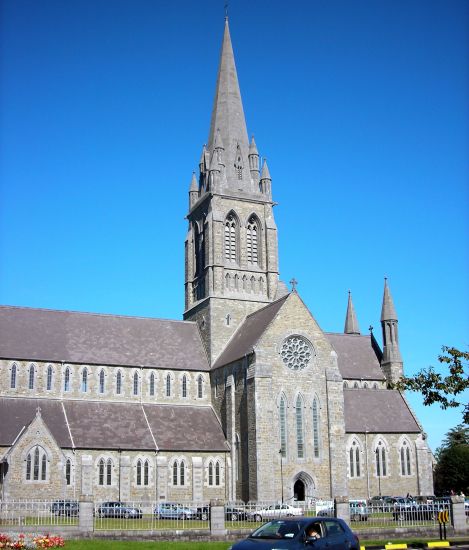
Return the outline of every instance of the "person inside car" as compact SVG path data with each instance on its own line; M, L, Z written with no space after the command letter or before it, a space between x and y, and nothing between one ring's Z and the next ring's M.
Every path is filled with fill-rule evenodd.
M317 524L312 524L307 528L306 533L307 538L312 538L317 539L321 537L321 533L320 526Z

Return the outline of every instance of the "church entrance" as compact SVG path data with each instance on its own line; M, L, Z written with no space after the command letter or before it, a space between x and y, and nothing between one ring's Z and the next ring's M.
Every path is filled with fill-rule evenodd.
M294 487L294 499L298 501L304 501L305 499L305 486L302 480L300 479L299 479L295 482Z

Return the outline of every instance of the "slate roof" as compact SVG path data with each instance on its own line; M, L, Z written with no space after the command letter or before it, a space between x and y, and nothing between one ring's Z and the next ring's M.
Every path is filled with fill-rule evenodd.
M421 431L414 417L402 395L396 390L350 389L344 389L344 406L345 430L349 433L363 433L367 431L373 433L415 433Z
M380 362L374 349L370 335L364 335L333 333L326 333L326 336L336 352L338 356L338 364L340 372L343 378L361 379L368 380L385 380L384 374L380 367Z
M42 417L60 447L67 448L75 447L81 449L108 449L155 450L155 440L158 450L177 451L205 451L212 452L227 451L228 447L220 424L212 408L207 406L180 406L121 403L83 401L16 398L0 398L0 446L11 446L23 427L28 426L35 416L39 405Z
M106 365L141 366L182 370L209 371L209 365L196 324L192 322L63 311L3 306L0 309L0 358Z
M253 348L288 297L289 293L278 300L247 316L244 322L238 328L223 351L214 363L213 368L228 364L252 352Z

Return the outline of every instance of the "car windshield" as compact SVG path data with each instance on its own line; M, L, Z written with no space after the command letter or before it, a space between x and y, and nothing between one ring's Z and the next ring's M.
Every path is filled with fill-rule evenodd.
M301 526L299 522L288 520L274 520L262 526L251 534L249 538L276 539L292 539L299 533Z

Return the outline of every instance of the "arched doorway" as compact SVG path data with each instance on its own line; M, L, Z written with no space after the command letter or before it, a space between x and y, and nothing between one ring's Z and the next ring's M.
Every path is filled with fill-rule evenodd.
M306 472L302 471L293 476L291 488L293 488L293 496L295 500L302 501L307 501L316 496L315 491L316 485L312 475Z
M302 480L298 478L294 485L294 499L298 501L304 501L305 499L305 486Z

